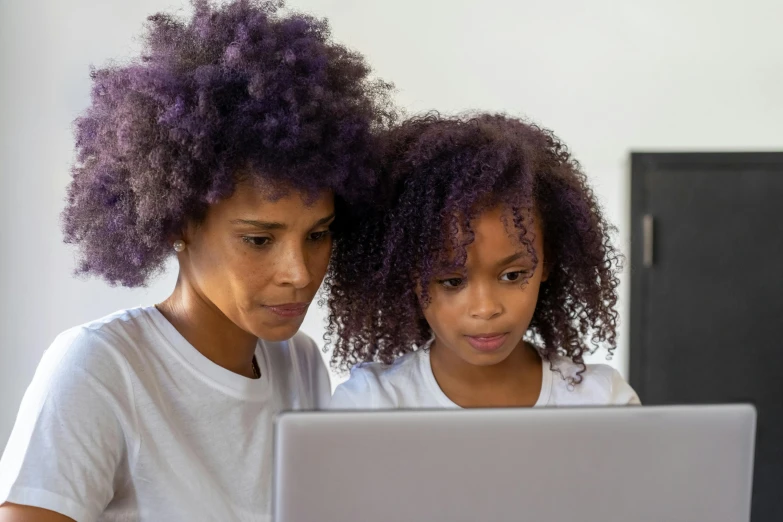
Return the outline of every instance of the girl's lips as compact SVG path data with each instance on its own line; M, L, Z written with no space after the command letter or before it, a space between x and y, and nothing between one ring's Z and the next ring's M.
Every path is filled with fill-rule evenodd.
M483 334L475 336L466 336L468 341L474 349L483 352L488 352L495 351L503 345L508 335L507 333L492 333L488 334Z

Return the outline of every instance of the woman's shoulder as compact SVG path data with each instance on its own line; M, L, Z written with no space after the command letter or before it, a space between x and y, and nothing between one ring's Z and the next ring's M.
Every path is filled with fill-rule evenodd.
M4 472L0 478L0 495L13 502L14 497L56 510L78 520L93 518L82 495L85 490L99 498L111 498L111 482L101 478L114 476L123 457L135 458L140 444L136 407L130 366L126 358L127 348L123 348L122 329L134 330L131 325L139 311L129 309L69 329L58 335L44 354L26 391L3 459ZM55 465L66 457L69 466Z
M59 334L43 353L27 392L26 399L40 405L52 397L57 397L59 402L95 406L106 401L107 397L125 397L130 404L133 399L133 368L138 366L145 352L142 338L144 326L144 308L119 311L68 329Z
M77 367L87 370L91 369L104 371L118 367L117 362L121 359L127 359L130 351L136 352L150 328L147 316L150 311L146 308L134 308L119 311L68 329L58 335L44 354L44 359L56 360L58 366Z

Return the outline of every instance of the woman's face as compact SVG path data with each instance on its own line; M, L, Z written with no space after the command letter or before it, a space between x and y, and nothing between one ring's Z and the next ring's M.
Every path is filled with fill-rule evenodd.
M202 306L213 307L241 329L264 340L277 341L291 338L300 327L308 307L318 291L327 270L331 254L332 240L329 228L334 218L334 199L332 193L324 192L314 200L297 191L289 190L282 197L270 198L270 191L264 191L249 182L240 182L232 196L210 207L203 222L189 227L185 235L186 249L179 254L181 283L196 293Z

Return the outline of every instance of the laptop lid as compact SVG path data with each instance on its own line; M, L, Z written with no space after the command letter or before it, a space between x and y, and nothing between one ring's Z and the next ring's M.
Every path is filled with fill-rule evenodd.
M633 407L554 409L511 409L285 413L279 417L276 426L273 508L275 522L521 521L640 522L745 522L749 521L756 415L754 407L746 405L717 406Z

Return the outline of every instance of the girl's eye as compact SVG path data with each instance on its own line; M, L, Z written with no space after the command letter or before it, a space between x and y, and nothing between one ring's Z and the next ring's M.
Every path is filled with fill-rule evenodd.
M241 239L252 246L259 247L264 246L269 243L270 239L271 238L265 237L249 236L245 236Z
M513 272L509 272L501 276L501 281L514 282L520 281L526 274L526 271L515 271Z
M464 280L461 278L449 278L447 279L439 280L438 283L442 286L449 289L455 289L461 286Z
M315 232L311 234L310 235L309 239L312 241L321 241L326 239L330 236L331 232L330 230L325 230L323 231Z

